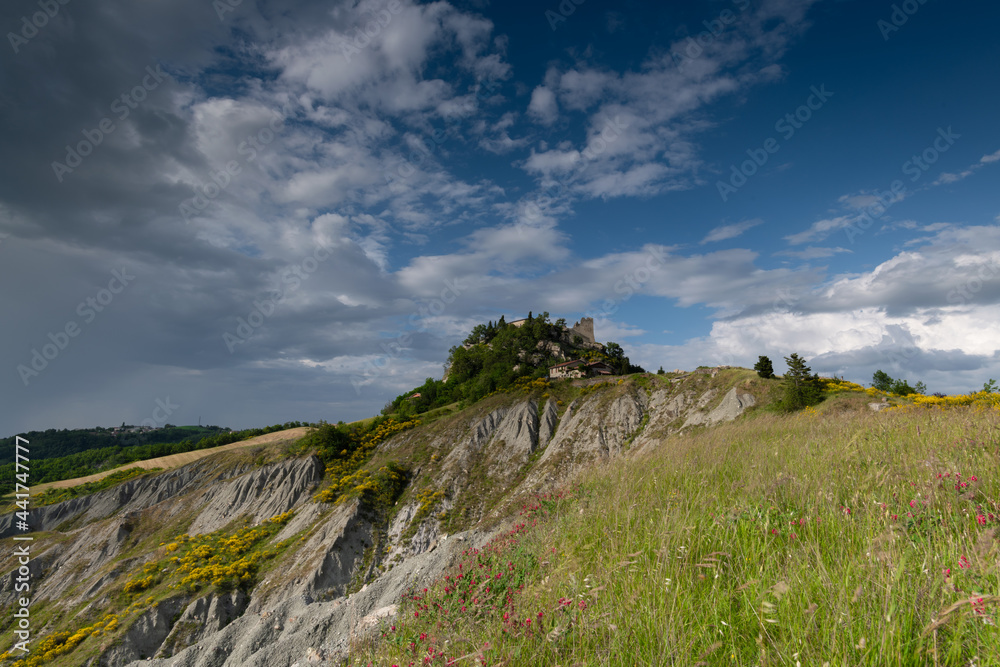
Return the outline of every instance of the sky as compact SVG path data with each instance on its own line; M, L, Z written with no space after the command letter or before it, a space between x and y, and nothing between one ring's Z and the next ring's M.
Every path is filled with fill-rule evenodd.
M7 0L0 13L0 252L0 436L45 429L138 424L213 424L242 428L298 420L348 421L376 414L390 399L442 373L447 353L477 323L547 311L552 319L593 317L598 341L615 341L646 370L753 364L766 354L782 373L785 357L797 351L816 372L868 384L876 368L943 393L965 393L1000 375L1000 164L998 3L931 0L707 0L682 2L321 0Z

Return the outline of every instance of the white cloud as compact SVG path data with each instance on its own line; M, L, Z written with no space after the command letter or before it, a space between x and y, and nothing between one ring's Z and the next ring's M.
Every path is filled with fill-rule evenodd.
M530 157L525 161L524 166L527 171L547 175L565 172L571 169L581 158L581 153L576 150L553 149L549 151L539 152L532 151Z
M620 342L624 339L645 335L646 331L636 326L602 317L596 317L594 320L594 326L595 334L600 341L611 341Z
M738 237L750 229L763 223L763 220L757 219L753 219L734 224L717 227L711 230L700 243L703 244L725 240Z
M774 253L775 256L786 256L806 260L819 259L831 257L841 253L849 253L853 251L840 247L828 248L811 246L799 251L793 251L787 250Z
M823 219L814 223L805 231L783 237L792 245L800 245L805 243L823 239L836 231L849 227L858 219L858 215L845 215L832 218Z
M992 154L986 155L981 158L980 162L984 164L992 163L1000 160L1000 149Z
M976 163L959 173L943 173L931 184L934 186L958 182L972 175L981 168L994 162L1000 161L1000 150L991 154L985 155Z
M711 121L697 114L714 101L781 75L777 61L793 38L805 28L805 13L815 0L793 3L773 1L744 15L697 56L678 63L668 50L653 52L634 70L614 71L590 61L591 51L585 51L572 66L550 66L542 82L533 92L528 114L540 122L551 123L558 107L565 113L586 114L587 138L559 148L557 153L546 156L544 150L521 163L523 169L541 178L543 188L551 174L558 170L569 191L563 194L569 200L594 197L653 196L663 192L690 188L702 181L697 174L701 166L695 135L713 126ZM679 48L688 42L681 37L673 46ZM570 158L577 153L586 159Z
M528 109L528 115L543 125L550 125L556 121L558 117L558 104L554 92L550 89L544 86L538 86L533 90Z

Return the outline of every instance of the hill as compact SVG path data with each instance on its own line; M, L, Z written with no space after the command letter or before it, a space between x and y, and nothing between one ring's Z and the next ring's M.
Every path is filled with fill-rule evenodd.
M93 475L112 470L120 465L217 447L281 430L303 426L299 421L279 425L235 431L218 427L172 427L142 431L124 431L116 433L116 429L105 429L62 431L28 432L24 437L31 444L31 478L35 485ZM6 440L11 457L10 462L0 466L0 496L11 494L15 488L14 437ZM146 444L136 444L136 437L142 442L151 441ZM173 438L173 441L161 441L160 438ZM36 442L40 455L35 457ZM62 452L80 450L67 455Z
M603 361L614 375L644 372L642 368L632 364L620 346L612 340L603 345L595 340L592 318L584 318L570 328L562 318L551 323L548 311L534 317L530 311L526 319L508 323L502 317L497 321L475 326L463 343L450 349L443 380L428 378L424 384L398 396L383 409L383 414L393 414L406 418L455 403L465 407L495 392L510 389L518 380L547 378L551 366L574 359L582 359L591 362Z
M780 384L743 369L715 368L684 373L551 382L528 377L465 408L439 409L412 420L385 416L351 426L321 425L299 441L248 446L32 511L31 616L39 664L153 666L439 664L535 665L600 664L999 664L996 617L998 586L999 412L991 407L902 404L877 413L867 407L873 396L846 383L826 382L824 402L793 415L779 413ZM0 605L14 609L13 515L0 518L0 536L6 537ZM3 645L12 646L14 628L9 614L0 624Z
M115 428L97 427L89 429L49 429L45 431L31 431L19 435L32 443L32 458L36 460L58 458L95 449L114 447L132 447L149 444L167 444L198 440L223 433L229 430L218 426L167 426L153 429L145 427L124 426ZM0 466L14 462L14 436L0 439Z

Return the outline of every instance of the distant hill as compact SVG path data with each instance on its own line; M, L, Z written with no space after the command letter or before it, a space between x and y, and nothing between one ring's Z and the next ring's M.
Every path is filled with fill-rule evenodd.
M83 429L52 429L17 434L30 442L30 459L35 460L57 458L89 450L110 447L129 447L139 445L157 443L176 443L188 440L195 442L201 439L229 431L230 429L217 426L171 426L154 429L126 425L122 427L99 427ZM14 436L0 440L0 465L14 462Z
M296 421L266 427L234 431L215 426L201 427L196 426L172 427L142 431L98 428L86 430L54 430L29 432L21 436L29 441L32 485L86 476L114 468L123 464L225 445L269 433L309 425ZM11 492L15 489L14 438L8 438L3 441L5 453L10 452L11 456L0 464L0 496Z

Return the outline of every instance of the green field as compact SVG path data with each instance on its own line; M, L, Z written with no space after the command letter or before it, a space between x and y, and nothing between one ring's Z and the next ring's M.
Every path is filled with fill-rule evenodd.
M525 665L1000 665L1000 542L1000 410L973 407L900 409L877 414L867 409L863 393L831 395L820 407L789 416L761 411L731 424L665 439L657 449L640 457L624 457L583 476L576 484L526 505L514 526L488 549L469 553L447 578L405 599L398 620L386 625L379 642L357 642L353 665L451 664Z

